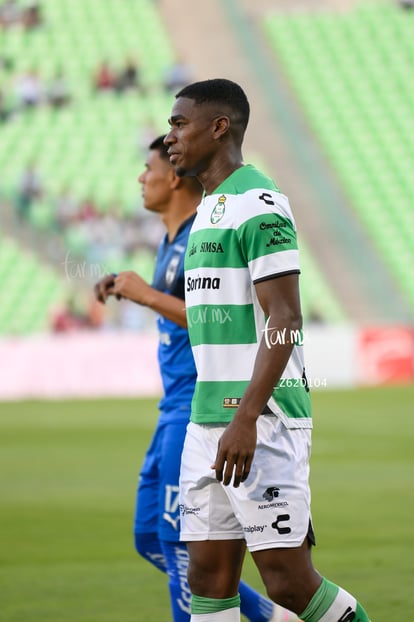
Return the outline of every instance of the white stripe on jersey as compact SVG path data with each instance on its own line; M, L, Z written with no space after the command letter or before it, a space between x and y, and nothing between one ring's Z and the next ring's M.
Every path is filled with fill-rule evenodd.
M292 250L281 251L268 255L262 256L249 262L249 267L252 280L260 279L268 276L275 275L294 270L299 270L299 253L297 249L290 249Z
M185 274L185 287L186 305L187 309L195 305L203 304L204 300L203 291L208 292L208 304L227 305L244 305L252 303L251 277L247 268L196 268L198 269L187 270Z
M204 344L193 347L193 353L198 372L198 381L215 381L219 379L222 381L243 381L250 380L252 375L258 347L257 343L250 344ZM280 378L293 379L301 379L304 365L303 358L303 347L295 347L287 364ZM231 366L227 365L229 360L231 360Z
M258 189L253 189L241 194L235 194L223 193L226 198L226 207L224 215L219 224L220 229L232 228L236 229L249 220L257 216L264 216L267 214L274 214L290 220L296 231L295 221L289 203L288 198L284 195L275 191ZM220 194L215 194L205 197L198 207L197 216L192 228L192 233L204 229L216 229L217 227L210 220L211 213L217 203ZM269 196L271 201L275 204L269 205L259 199L259 195L264 193Z

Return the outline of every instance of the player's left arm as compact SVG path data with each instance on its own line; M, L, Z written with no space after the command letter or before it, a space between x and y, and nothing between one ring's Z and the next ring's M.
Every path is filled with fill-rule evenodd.
M255 286L259 302L268 319L267 328L274 337L279 330L281 338L275 339L266 339L264 333L259 346L251 380L244 394L234 418L221 438L215 464L211 467L216 470L216 478L228 486L234 474L233 486L236 487L248 477L256 446L256 422L284 371L294 345L290 342L289 335L302 328L302 319L299 294L298 274L290 274L257 282Z
M251 380L243 398L244 407L247 414L260 413L268 401L288 362L294 345L289 336L302 328L302 318L299 291L299 274L289 274L259 282L255 286L259 302L268 320L266 324L267 340L264 333L260 343Z

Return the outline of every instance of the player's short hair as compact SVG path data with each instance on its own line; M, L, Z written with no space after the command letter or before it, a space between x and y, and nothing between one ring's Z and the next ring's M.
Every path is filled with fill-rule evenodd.
M169 161L168 147L164 142L165 137L166 139L166 134L158 137L153 140L149 146L150 151L154 150L158 152L160 156L160 158Z
M244 132L248 123L250 112L250 106L246 95L242 88L236 83L227 79L218 78L216 79L210 79L193 83L188 85L183 88L176 94L176 98L182 97L192 99L198 104L209 103L213 104L224 105L233 113L235 118L233 120L239 122Z

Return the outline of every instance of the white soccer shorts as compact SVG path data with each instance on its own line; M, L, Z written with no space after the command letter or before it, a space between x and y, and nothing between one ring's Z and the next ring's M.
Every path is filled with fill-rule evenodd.
M216 480L214 471L210 468L216 457L218 442L225 428L220 425L204 425L189 423L183 451L180 478L180 499L181 541L245 539L249 550L256 551L272 548L297 547L302 544L311 527L309 475L309 463L311 447L311 429L287 429L278 418L272 415L261 415L257 422L257 445L249 478L237 488L223 485Z

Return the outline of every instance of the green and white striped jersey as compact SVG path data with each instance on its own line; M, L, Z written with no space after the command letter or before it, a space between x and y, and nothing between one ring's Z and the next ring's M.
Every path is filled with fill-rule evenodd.
M203 198L191 230L185 258L185 290L188 328L198 375L192 406L191 420L197 423L225 423L231 420L250 380L260 340L266 338L268 347L277 347L278 342L291 339L295 344L287 365L279 382L267 404L268 409L280 417L285 425L291 428L312 426L309 394L304 371L302 334L287 335L283 327L272 327L270 317L267 322L256 296L254 283L281 275L300 272L295 225L287 197L280 193L274 182L249 164L236 170L210 195Z

